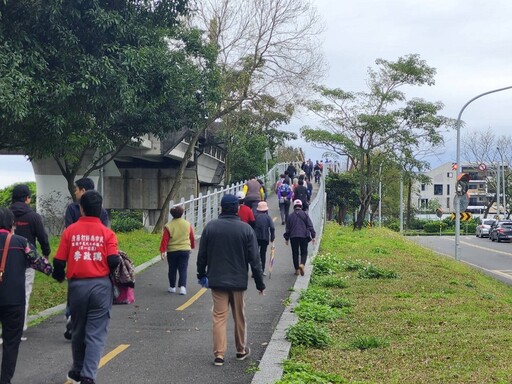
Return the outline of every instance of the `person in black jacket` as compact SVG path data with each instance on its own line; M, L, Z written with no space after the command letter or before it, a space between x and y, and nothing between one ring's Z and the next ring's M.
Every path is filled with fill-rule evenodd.
M78 221L81 216L80 205L80 200L83 194L88 191L94 190L95 186L94 181L88 177L84 177L75 181L75 190L74 192L76 201L67 206L65 213L65 228ZM66 325L64 336L67 340L71 340L72 336L72 326L69 308L68 304L65 311ZM108 215L105 209L102 208L100 219L104 226L108 227Z
M315 243L316 232L315 231L311 219L307 213L302 210L302 201L298 199L293 202L294 210L287 218L284 236L287 246L291 241L292 257L296 275L304 276L308 252L308 244L310 240ZM300 264L299 261L299 249L300 251Z
M248 265L250 265L257 289L263 296L265 289L256 236L250 225L241 221L237 214L239 202L235 195L227 194L221 199L221 212L219 218L208 223L203 231L200 242L197 260L197 275L199 283L212 289L213 307L212 313L213 327L213 335L214 365L222 367L227 347L226 327L230 305L233 315L235 327L236 360L244 360L251 354L246 342L245 295L248 283Z
M258 244L261 263L263 272L263 276L266 276L265 269L267 248L269 244L274 242L275 238L275 227L272 218L268 214L268 206L267 202L263 201L258 203L257 210L255 217L255 223L254 228L256 235Z
M0 266L3 257L3 253L8 235L12 236L9 243L7 257L5 263L5 269L2 274L0 284L0 322L2 326L3 349L2 354L2 361L0 377L0 384L10 383L15 371L24 322L26 297L25 290L25 272L27 264L49 276L52 272L52 268L47 259L39 256L33 244L29 244L26 238L16 235L12 235L12 230L14 222L14 215L8 208L0 208Z
M31 193L27 185L23 184L18 184L13 189L11 198L12 202L10 209L13 213L15 217L15 234L26 238L30 244L36 246L36 239L39 243L44 257L48 259L51 252L50 246L47 234L45 230L41 216L30 207L31 197ZM25 318L23 330L26 330L28 326L28 315L29 301L33 286L35 275L35 270L27 267L25 275L25 289L26 295L25 314ZM23 336L21 340L27 340Z
M66 228L70 225L78 221L81 216L79 202L81 197L85 192L90 190L94 190L95 186L93 180L89 178L85 177L75 181L75 195L76 201L72 203L66 208L65 217L65 226ZM106 226L108 226L108 215L105 209L102 208L100 219L102 223Z

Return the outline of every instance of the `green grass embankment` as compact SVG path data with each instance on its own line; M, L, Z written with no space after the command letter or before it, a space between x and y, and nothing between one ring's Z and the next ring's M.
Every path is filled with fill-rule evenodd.
M279 384L351 383L512 383L512 288L472 269L467 265L435 254L388 230L375 228L356 231L330 223L325 228L319 253L315 260L312 280L309 289L302 292L299 305L294 309L301 321L287 332L292 344L290 360L285 364L285 374Z
M155 235L148 233L143 230L137 230L126 233L117 233L119 248L127 253L136 266L140 265L158 255L161 235ZM29 314L36 314L45 309L51 308L66 301L67 287L66 283L60 284L51 278L37 272L33 291L30 300ZM52 250L51 261L57 250L60 238L56 236L50 240Z

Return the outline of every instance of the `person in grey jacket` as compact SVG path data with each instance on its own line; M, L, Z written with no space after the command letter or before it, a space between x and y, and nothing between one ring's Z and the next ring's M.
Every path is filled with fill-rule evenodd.
M213 323L213 339L214 365L222 367L227 347L226 329L229 309L231 305L235 326L236 360L245 360L251 353L246 341L245 293L248 285L248 266L250 265L257 289L263 296L265 288L256 236L250 225L241 221L237 214L239 202L235 195L227 194L221 199L221 213L218 219L209 222L203 231L200 241L197 259L197 277L202 285L211 288L213 301L212 317Z
M309 241L315 242L316 233L311 220L308 214L302 210L302 201L298 199L293 202L294 210L288 217L286 223L285 232L283 235L286 241L286 245L291 242L292 255L294 268L295 268L295 275L299 275L304 276L305 265L307 260L308 246ZM300 251L300 264L299 261L299 249Z

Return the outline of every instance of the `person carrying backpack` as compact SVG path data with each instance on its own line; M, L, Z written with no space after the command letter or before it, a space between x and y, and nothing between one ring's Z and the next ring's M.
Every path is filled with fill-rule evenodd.
M282 182L278 189L277 195L278 195L279 206L281 219L282 221L282 225L284 225L288 217L292 196L292 190L289 184L289 179L285 178Z

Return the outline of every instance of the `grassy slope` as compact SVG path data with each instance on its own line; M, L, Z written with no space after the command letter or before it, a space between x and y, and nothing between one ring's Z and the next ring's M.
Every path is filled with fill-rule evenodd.
M291 357L292 361L308 363L314 371L334 374L345 382L380 383L512 383L512 316L512 292L511 288L456 261L441 257L416 245L397 234L384 229L373 229L353 232L350 228L342 228L334 224L327 224L318 257L333 257L347 260L368 262L381 268L398 272L399 279L359 279L356 272L339 271L335 274L346 279L349 287L342 289L329 289L334 295L345 297L354 302L354 306L339 319L328 325L334 343L325 349L316 349L293 346ZM350 346L360 336L375 337L386 342L386 346L362 350Z
M135 264L137 266L151 259L159 254L159 248L161 236L147 233L143 230L139 230L128 233L116 233L120 249L125 251ZM34 314L46 309L65 302L66 301L67 283L60 284L51 278L40 273L36 273L36 278L33 292L31 296L30 303L29 314ZM59 238L56 237L51 239L52 258L58 248Z

